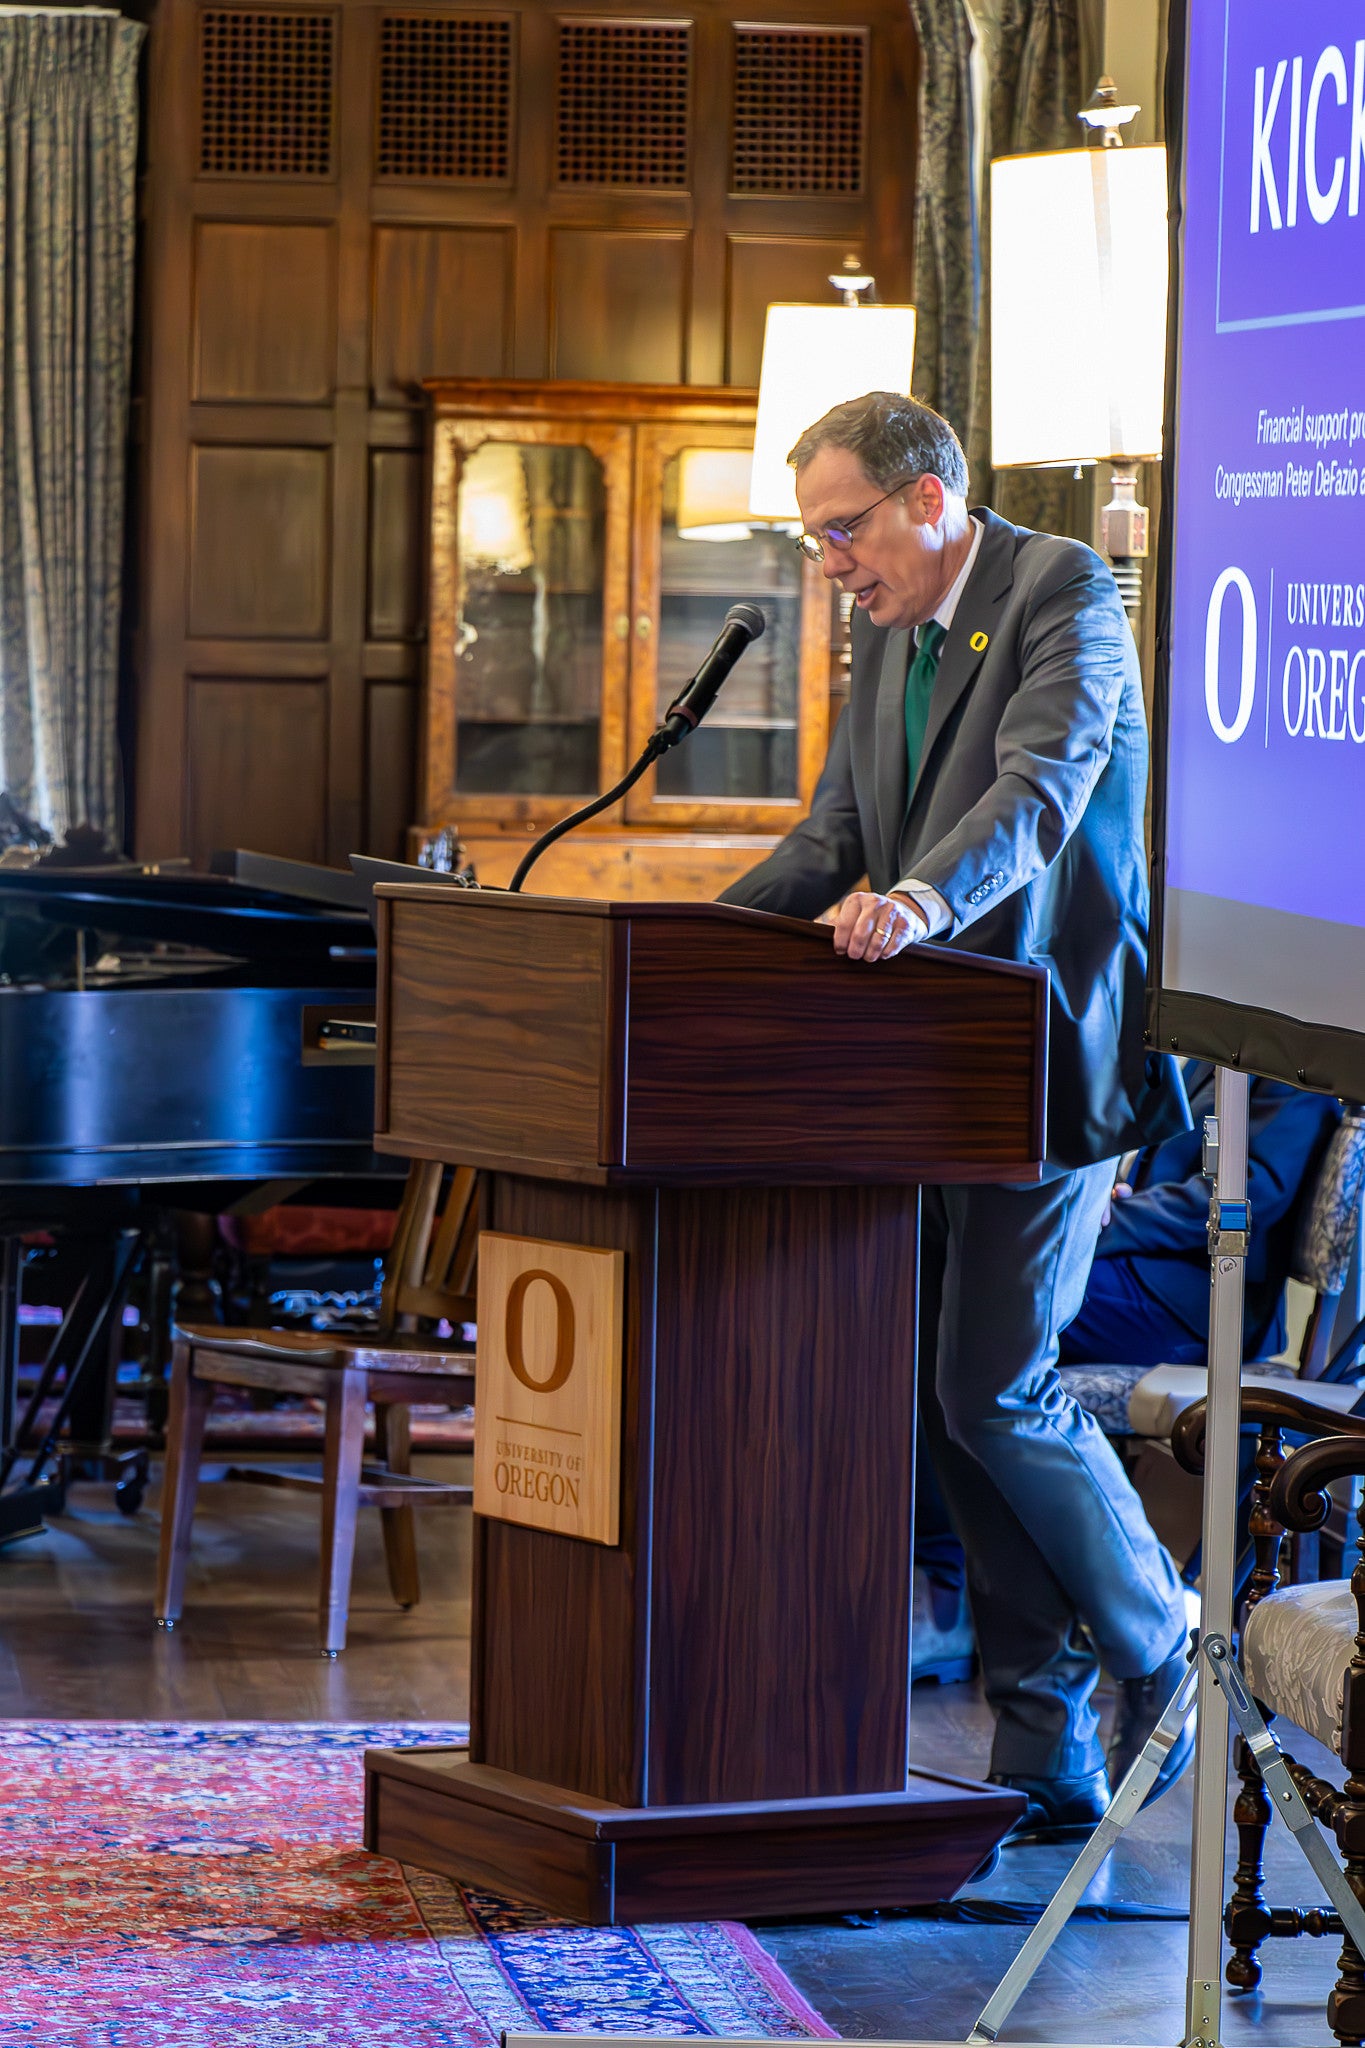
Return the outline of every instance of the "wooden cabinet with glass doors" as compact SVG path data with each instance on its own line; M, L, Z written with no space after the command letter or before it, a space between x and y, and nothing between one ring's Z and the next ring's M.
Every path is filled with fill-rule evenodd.
M431 383L427 665L416 851L453 827L485 882L504 885L532 837L619 779L716 638L730 604L751 601L765 613L766 631L743 655L704 724L615 806L547 852L529 885L544 894L676 899L710 897L752 865L805 813L829 736L830 588L785 532L749 522L746 476L755 414L751 391L502 381Z

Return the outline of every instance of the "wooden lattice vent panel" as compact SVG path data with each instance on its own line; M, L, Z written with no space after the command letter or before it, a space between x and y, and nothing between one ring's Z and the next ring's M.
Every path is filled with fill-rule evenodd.
M506 183L511 173L513 43L509 18L389 13L381 23L376 171L379 178Z
M200 174L217 177L331 177L333 166L333 104L335 61L335 21L331 13L210 7L202 15Z
M863 188L867 46L865 32L828 29L738 28L735 37L735 111L732 190L747 193L857 195Z
M690 73L690 31L687 24L564 20L559 25L559 100L557 175L561 185L686 189L688 173L688 120Z

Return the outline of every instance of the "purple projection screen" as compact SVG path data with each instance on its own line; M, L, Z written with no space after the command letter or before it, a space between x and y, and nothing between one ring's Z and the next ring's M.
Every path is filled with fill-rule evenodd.
M1365 1093L1365 8L1356 0L1187 0L1172 49L1173 359L1166 442L1157 725L1157 890L1151 1024L1155 1041L1338 1093Z

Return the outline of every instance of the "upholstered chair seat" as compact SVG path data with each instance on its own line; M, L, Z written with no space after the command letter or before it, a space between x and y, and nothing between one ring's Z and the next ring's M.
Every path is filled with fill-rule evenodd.
M1094 1417L1109 1436L1168 1440L1180 1415L1207 1395L1207 1372L1205 1366L1168 1364L1153 1366L1111 1364L1067 1367L1060 1375L1067 1390ZM1334 1416L1350 1413L1363 1396L1356 1382L1303 1381L1288 1362L1268 1361L1248 1364L1242 1372L1243 1391L1257 1391L1269 1383L1287 1382L1320 1413L1322 1429L1331 1428Z
M1345 1675L1352 1658L1358 1621L1357 1607L1349 1579L1339 1579L1282 1588L1262 1599L1249 1613L1242 1641L1243 1666L1252 1691L1274 1714L1308 1733L1339 1756L1341 1752Z

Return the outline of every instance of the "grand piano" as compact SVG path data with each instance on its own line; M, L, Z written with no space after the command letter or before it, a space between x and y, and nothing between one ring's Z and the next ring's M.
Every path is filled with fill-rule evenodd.
M61 1504L68 1453L108 1458L109 1405L124 1308L136 1272L169 1214L212 1216L256 1190L262 1200L281 1199L324 1181L323 1200L395 1180L395 1162L373 1153L373 1052L363 1034L374 1013L375 950L366 886L349 874L243 853L216 856L208 873L179 865L0 863L0 1541L29 1532ZM74 1254L79 1277L33 1395L17 1415L18 1326L25 1238L44 1231ZM131 1512L146 1480L145 1455L121 1461L119 1503Z

